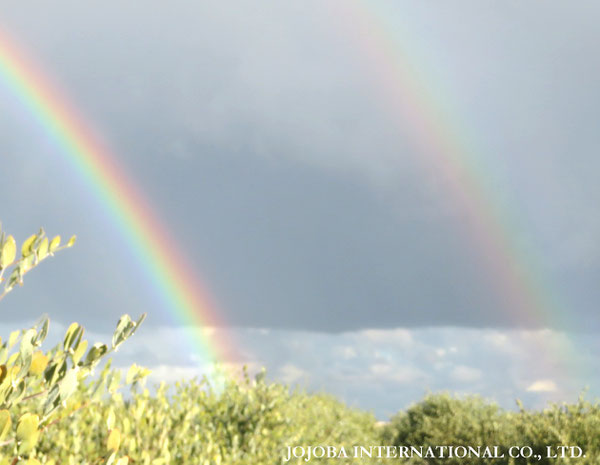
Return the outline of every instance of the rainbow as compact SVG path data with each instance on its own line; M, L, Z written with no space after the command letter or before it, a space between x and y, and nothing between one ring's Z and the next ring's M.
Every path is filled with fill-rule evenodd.
M482 151L478 149L475 135L470 136L467 128L460 127L456 117L459 111L445 107L443 99L433 97L433 89L425 85L428 76L422 75L420 63L411 53L410 40L401 26L389 23L389 15L377 10L377 6L365 0L336 3L335 15L344 17L339 23L343 29L340 33L355 40L354 45L375 83L374 88L381 93L380 101L389 115L403 128L409 128L413 135L412 142L425 169L432 171L444 180L446 191L454 200L457 210L466 216L464 231L477 249L490 279L495 285L498 297L517 323L535 327L569 329L571 322L560 298L554 291L542 267L543 260L524 248L519 241L519 221L489 184L490 177ZM546 344L539 350L548 368L559 374L573 370L574 346L563 342Z
M219 369L226 371L236 352L231 343L224 339L224 332L219 332L219 340L212 337L212 328L226 326L219 316L216 307L182 254L139 190L118 164L116 157L93 135L82 117L69 107L68 102L38 69L34 68L21 51L4 34L0 34L0 81L18 98L57 145L68 163L76 169L99 203L106 211L128 244L162 302L177 322L187 328L194 349L204 367L219 363Z
M481 151L476 145L473 137L467 137L466 129L458 127L454 111L445 109L441 100L433 97L432 89L423 84L428 81L420 73L418 60L410 56L409 41L396 39L392 28L371 2L356 0L335 2L332 13L343 18L336 23L346 28L341 33L357 39L355 45L369 70L389 114L397 120L399 126L411 128L414 142L424 166L442 177L448 192L461 212L466 213L465 230L478 250L490 278L496 285L498 299L504 300L504 307L513 314L515 321L538 327L569 328L568 314L544 273L541 260L519 243L519 223L486 181L489 177ZM65 99L40 78L41 74L25 63L22 55L0 35L0 76L17 95L61 146L64 154L93 188L99 201L114 217L164 301L182 322L199 326L217 324L216 313L194 275L131 181L116 164L115 157L92 137L82 119L67 107ZM542 347L549 366L562 365L567 372L571 366L572 347ZM203 339L202 351L217 356L217 342Z

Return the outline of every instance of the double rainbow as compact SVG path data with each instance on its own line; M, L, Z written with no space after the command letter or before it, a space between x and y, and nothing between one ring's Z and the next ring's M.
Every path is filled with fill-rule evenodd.
M564 311L545 279L538 260L520 247L510 213L501 207L502 203L485 183L486 173L478 152L455 126L451 115L444 114L440 103L430 97L431 93L423 84L417 68L398 41L393 38L389 27L368 2L359 0L344 0L334 13L346 16L342 22L352 28L352 35L360 37L356 45L361 49L383 92L382 101L390 102L390 112L402 126L410 125L415 143L427 166L444 177L449 192L462 210L468 214L469 234L477 244L488 270L498 286L499 295L507 301L505 307L515 312L515 319L543 326L565 326ZM60 146L64 155L76 168L95 193L100 204L109 211L170 311L183 323L194 326L218 326L222 323L195 275L143 198L132 182L117 165L115 157L92 136L83 121L48 84L41 73L24 62L23 55L4 37L0 36L0 78L19 98ZM222 359L229 350L229 344L211 340L205 335L194 338L202 353L213 359ZM549 358L556 354L553 350Z

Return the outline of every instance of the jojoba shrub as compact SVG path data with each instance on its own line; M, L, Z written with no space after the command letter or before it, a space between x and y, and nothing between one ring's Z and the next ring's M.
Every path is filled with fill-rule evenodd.
M61 428L108 392L114 394L119 387L120 372L111 370L108 362L98 376L93 376L95 368L133 334L145 318L145 313L135 322L126 314L119 320L110 345L98 342L90 346L84 338L84 328L77 323L71 324L67 330L62 342L46 352L40 349L49 331L49 318L43 318L32 328L14 331L4 341L0 339L0 465L23 463L31 465L57 463L55 459L57 443L51 440L51 447L47 447L49 438L57 438L69 431ZM47 258L57 252L74 244L75 235L63 246L59 235L49 240L43 229L23 242L18 253L18 246L13 236L7 235L0 229L0 280L5 282L0 295L0 300L12 291L17 284L23 285L24 276ZM117 463L121 465L127 463L128 458L118 457L114 444L120 432L108 426L108 443L105 449L80 461L72 455L67 463ZM147 370L134 366L128 376L128 383L137 384L148 374Z
M382 428L371 413L351 408L329 395L307 393L279 383L267 383L264 371L251 378L244 369L242 376L215 383L206 378L182 381L170 386L164 383L150 390L144 386L150 371L134 364L125 373L111 367L109 355L138 330L145 314L135 321L125 314L119 321L110 343L87 343L82 325L74 323L67 329L63 339L50 350L41 350L48 333L49 320L44 318L31 328L15 331L0 341L0 465L129 465L272 465L317 463L341 465L386 463L468 465L495 463L499 465L554 464L592 465L600 463L600 406L581 397L576 404L552 404L542 411L527 410L519 403L519 411L508 411L478 397L457 398L447 394L431 395L397 414ZM50 240L42 229L21 245L19 255L16 240L0 231L0 280L6 281L0 292L0 300L22 282L24 275L54 253L73 244L74 237L63 247L58 236ZM386 458L384 447L395 448L453 446L498 448L503 457L430 457ZM506 453L511 448L531 448L532 457L511 457ZM385 453L359 457L354 456L355 446ZM572 457L577 450L582 450L582 457ZM298 453L289 453L296 446Z
M478 457L456 458L414 458L405 463L463 465L495 463L500 465L551 464L575 464L588 465L600 463L600 406L586 401L582 395L576 404L552 404L542 411L524 409L520 401L518 411L507 411L476 396L461 398L453 397L447 394L427 395L423 400L396 414L382 432L382 440L386 445L423 447L448 446L497 447L501 458ZM532 457L510 457L509 448L529 448Z
M88 409L85 415L71 422L71 427L85 432L87 444L86 456L96 456L103 447L102 436L106 429L105 418L115 418L113 426L122 433L118 452L134 463L153 465L197 464L270 465L288 463L297 464L306 463L301 457L287 462L287 446L343 445L349 448L356 444L379 444L378 432L375 426L375 419L371 414L351 409L330 396L309 394L290 390L286 385L265 382L264 373L252 378L245 373L240 379L230 379L216 389L206 378L179 382L170 387L162 383L152 395L148 389L134 390L128 399L114 395L104 403L95 404ZM61 450L72 454L74 443L81 444L82 440L67 434L61 438ZM335 460L318 459L319 463L383 463L376 460Z

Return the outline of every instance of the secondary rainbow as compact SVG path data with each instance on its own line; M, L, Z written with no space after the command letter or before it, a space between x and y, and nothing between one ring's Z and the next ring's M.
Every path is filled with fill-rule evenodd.
M28 109L42 127L60 148L60 152L82 177L129 245L165 307L177 322L190 329L191 344L205 364L220 363L225 369L236 351L230 342L225 339L224 331L220 331L218 341L212 337L212 328L225 326L208 294L180 251L139 190L118 164L114 155L93 135L81 116L76 113L55 87L50 85L47 78L27 61L23 52L0 31L0 83L7 87Z
M489 276L496 284L499 299L505 299L504 306L517 322L524 322L540 327L568 329L571 323L560 297L556 293L543 270L542 259L520 245L518 238L519 224L513 212L508 210L489 184L490 177L482 151L477 147L475 134L469 135L469 129L462 126L456 110L451 107L445 108L445 103L439 95L433 98L433 89L426 85L430 76L422 74L422 67L413 49L415 42L399 25L389 23L389 13L377 10L378 6L365 0L336 1L333 14L342 19L337 23L346 28L342 33L353 39L355 47L366 64L365 68L376 83L376 88L387 111L404 128L409 128L413 134L412 141L417 148L423 164L444 179L447 189L460 211L466 213L465 231L473 240L487 266ZM561 342L541 348L550 371L561 365L561 373L573 371L574 349L572 345Z

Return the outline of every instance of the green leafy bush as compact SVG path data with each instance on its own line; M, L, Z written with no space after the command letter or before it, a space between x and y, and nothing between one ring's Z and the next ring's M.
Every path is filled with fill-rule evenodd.
M588 465L600 463L600 406L581 399L575 404L551 405L543 411L507 411L477 397L458 398L445 394L429 395L420 402L397 414L383 428L378 426L372 414L348 407L331 396L294 391L282 384L266 382L264 371L252 379L245 371L239 379L228 379L216 390L206 378L181 382L169 387L163 383L152 394L143 386L149 370L133 364L125 375L112 368L108 355L135 333L146 315L135 321L125 314L119 321L110 344L96 343L90 346L84 338L84 328L75 322L68 328L61 343L46 352L40 348L48 333L49 321L46 317L32 328L14 332L5 340L0 340L0 465L100 465L250 465L305 464L305 456L286 461L288 447L331 446L351 450L355 446L379 447L498 446L502 452L513 446L527 446L542 459L433 458L389 459L367 458L313 458L314 462L336 464L373 464L388 463L468 465L491 463L502 465L549 464L572 464ZM18 257L15 239L0 232L0 281L8 271L5 287L0 292L0 300L23 281L24 275L53 253L74 243L74 238L61 248L59 236L49 240L41 230L23 243ZM585 450L585 458L547 458L547 446L577 446ZM129 385L129 393L125 398L120 389Z
M114 449L132 463L150 465L200 464L257 465L263 464L306 463L299 459L284 463L286 446L324 444L330 445L373 443L379 441L373 415L350 409L330 396L291 392L284 384L267 384L261 376L252 379L246 375L240 380L230 380L217 390L205 379L176 383L170 391L163 383L152 396L147 388L140 392L134 389L129 400L117 394L102 402L91 405L81 414L71 416L68 422L46 435L38 447L38 453L64 463L87 463L88 457L98 457L105 449L110 439L107 435L107 421L112 432L119 431L119 439L113 442ZM338 459L323 463L341 463ZM374 460L359 463L381 463Z
M88 341L83 338L84 328L76 323L71 324L65 334L63 341L47 352L43 352L40 347L48 332L49 322L47 317L31 329L13 332L0 348L0 459L2 465L19 463L27 458L30 464L43 463L52 464L55 453L45 448L48 442L60 437L66 432L62 427L83 414L96 403L102 403L104 394L115 395L120 385L120 371L110 370L110 360L97 376L93 376L95 368L123 342L131 336L143 321L144 315L134 323L128 315L124 315L119 321L110 346L102 343L95 343L88 349ZM115 448L108 447L94 455L109 463L118 463ZM128 380L132 384L137 383L148 374L146 370L134 366ZM81 441L83 430L79 430L75 437ZM112 428L108 427L109 435Z
M106 364L99 376L93 377L94 369L112 352L135 332L144 319L144 314L135 322L126 314L119 320L110 345L95 343L88 350L88 341L83 339L84 328L76 323L71 324L66 332L62 343L45 352L40 349L49 331L49 318L44 318L32 328L12 332L6 341L0 340L0 465L23 463L31 465L42 463L50 464L55 463L44 451L41 445L49 436L53 436L59 424L85 408L100 400L105 392L114 393L119 386L119 372L110 370L110 363ZM13 236L0 232L0 280L4 280L4 275L8 270L8 277L0 296L1 300L18 284L22 284L24 275L52 254L75 244L75 235L62 247L60 235L49 239L41 228L38 233L31 236L21 246L21 255L17 255L17 244ZM123 465L127 459L117 459L116 451L109 442L107 449L97 455L109 464L114 462ZM133 384L139 382L148 372L134 366L127 379Z
M541 411L525 410L519 402L520 408L518 412L502 410L495 404L486 402L478 397L457 398L444 394L428 395L424 400L397 414L384 429L382 435L383 441L388 445L424 447L441 445L456 446L498 446L504 453L511 447L530 447L534 455L540 455L542 459L510 458L507 453L505 458L493 459L493 463L501 465L510 464L566 464L575 463L583 465L596 464L600 462L600 405L585 401L582 396L576 404L553 404ZM490 463L490 459L473 457L468 459L449 458L443 459L414 458L408 463L421 464L481 464ZM578 446L584 451L586 457L578 458L562 457L557 448L563 446ZM552 452L548 453L548 446Z

